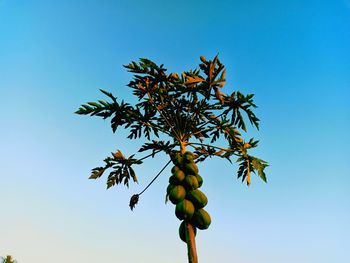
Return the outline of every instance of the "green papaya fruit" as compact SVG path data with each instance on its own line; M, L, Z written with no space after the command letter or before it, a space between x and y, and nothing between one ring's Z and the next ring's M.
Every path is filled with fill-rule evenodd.
M198 180L197 180L196 176L192 175L188 175L185 177L184 184L185 185L187 189L193 190L198 188L199 186Z
M186 198L192 202L194 204L195 208L202 208L207 205L208 201L208 199L205 194L201 191L197 189L192 191L191 191L187 194Z
M186 195L186 191L184 187L180 185L173 187L169 194L169 199L173 204L177 204L184 199Z
M202 208L201 209L197 209L194 213L192 217L191 223L193 223L193 225L199 229L203 230L208 228L211 223L211 218L208 212Z
M173 164L174 162L175 166L182 167L183 165L183 159L181 154L180 153L176 153L173 157Z
M172 173L174 173L179 170L181 169L177 166L173 166L171 170Z
M179 183L183 181L185 178L185 173L181 170L177 170L173 175Z
M194 175L198 174L198 169L197 165L193 162L189 163L185 163L184 165L184 169L186 174L190 174Z
M176 205L175 212L177 218L181 220L190 220L194 214L195 208L191 201L184 199Z
M203 183L203 178L198 174L195 175L199 184L199 187L201 187Z
M193 153L188 151L184 153L183 157L183 161L186 163L190 163L194 162L194 157L195 157Z
M173 185L177 185L181 184L180 178L182 177L178 177L174 175L173 175L169 177L169 183Z

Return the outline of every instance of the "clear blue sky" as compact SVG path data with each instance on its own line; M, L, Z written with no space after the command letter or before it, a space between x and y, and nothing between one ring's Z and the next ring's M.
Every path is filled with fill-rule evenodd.
M175 217L173 204L163 204L169 170L144 194L134 212L129 211L128 202L131 195L141 190L159 170L159 165L166 162L165 157L150 161L137 171L140 183L127 189L120 187L105 191L105 180L91 181L87 179L91 168L101 165L103 158L117 149L131 155L139 145L126 140L123 132L113 135L107 121L72 114L84 102L104 98L97 89L102 88L128 100L133 100L126 86L131 75L122 68L124 64L143 56L165 64L169 71L178 72L197 66L200 54L212 58L217 52L227 68L227 93L238 89L244 93L256 93L255 100L259 107L256 112L261 121L261 131L248 133L261 140L260 147L255 153L270 163L267 185L255 176L249 189L235 178L237 167L221 160L211 160L199 167L204 180L203 188L209 199L208 209L213 219L211 228L196 235L200 263L218 262L263 263L350 263L350 197L349 184L350 142L350 0L273 1L137 1L133 0L115 1L47 1L0 0L0 167L0 257L10 253L21 263L95 262L164 263L186 262L186 248L177 235L179 222Z

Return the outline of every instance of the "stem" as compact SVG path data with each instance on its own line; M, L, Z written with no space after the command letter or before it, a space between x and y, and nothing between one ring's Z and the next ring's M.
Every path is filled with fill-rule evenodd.
M145 192L150 185L155 181L164 170L171 162L171 159L160 171L152 180L144 189L143 191L138 194L139 196L144 192Z
M210 118L208 121L200 125L198 128L199 129L205 126L206 125L211 123L212 125L213 123L212 124ZM223 115L225 113L222 113L217 116L214 117L217 119Z
M183 154L186 152L186 144L188 143L180 141L180 153Z
M169 121L160 110L157 105L153 105L162 117L164 120L168 125L173 132L175 136L179 139L180 139L179 135L177 133L174 128L169 122ZM153 103L153 100L150 93L148 91L147 93L149 98Z
M161 151L163 150L159 150L155 151L155 152L148 155L144 157L143 157L137 161L141 161L149 157L151 157L151 156L156 154L160 152Z
M247 166L247 183L249 187L250 184L250 166L249 159L246 160Z
M164 130L161 130L163 129L159 126L153 123L147 122L140 122L141 124L145 126L149 126L160 130L166 134L170 136L172 135L168 132Z
M214 127L208 128L205 130L199 130L193 133L193 135L200 133L204 133L208 131L212 131L211 130L219 128L219 126L214 126L216 127L212 126ZM199 129L201 128L200 126Z

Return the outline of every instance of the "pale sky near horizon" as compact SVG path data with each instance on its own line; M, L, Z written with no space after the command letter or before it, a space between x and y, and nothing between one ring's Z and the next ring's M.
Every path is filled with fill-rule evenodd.
M213 219L210 229L197 233L197 248L200 263L218 262L263 263L349 263L350 240L349 142L350 126L350 8L348 0L268 1L142 1L130 0L42 1L1 0L0 5L0 166L0 256L11 254L19 263L74 262L170 263L187 262L186 246L178 237L178 222L172 204L164 204L169 168L142 197L133 213L128 206L130 196L140 191L167 161L165 156L147 162L136 170L140 183L129 188L119 186L105 191L105 177L95 181L88 180L90 169L101 165L104 158L117 149L131 156L140 144L127 140L124 131L113 134L107 121L73 114L82 103L105 98L97 89L102 88L128 101L134 101L126 85L132 76L121 66L143 56L163 64L171 72L180 72L198 66L200 54L210 58L218 53L227 70L227 85L222 89L228 93L238 89L245 94L254 92L261 129L257 132L251 128L248 134L261 141L255 154L269 162L267 185L255 175L249 188L236 179L237 166L214 158L199 166L204 183L202 188L209 200L207 208Z

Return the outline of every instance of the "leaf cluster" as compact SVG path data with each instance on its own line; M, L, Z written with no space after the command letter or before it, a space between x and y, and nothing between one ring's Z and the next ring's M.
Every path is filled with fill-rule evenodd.
M131 165L137 164L141 164L142 160L135 159L133 154L128 158L124 157L120 150L118 150L109 157L105 158L104 161L105 165L102 167L97 167L93 169L89 178L90 179L96 179L100 177L110 168L113 170L109 172L107 179L107 189L117 184L125 183L123 184L129 187L129 179L133 179L134 182L138 182L137 177Z
M257 147L258 142L251 138L247 143L242 137L241 133L247 131L246 118L252 126L259 129L259 120L253 111L256 106L253 100L254 94L245 95L238 91L227 94L223 92L222 88L226 82L226 69L216 55L211 61L202 56L198 69L185 71L180 74L167 72L163 65L159 65L148 59L142 58L137 62L132 62L124 66L133 76L132 80L127 85L139 101L133 106L123 101L119 102L111 93L101 90L105 95L109 97L110 101L89 102L81 106L76 113L82 115L98 116L104 119L110 118L113 133L121 126L129 130L128 139L136 139L144 136L148 141L141 146L139 152L152 151L150 155L140 159L128 158L106 158L104 167L93 168L92 178L99 178L108 167L114 169L108 177L107 183L108 187L123 182L128 185L129 178L137 178L130 166L145 158L154 157L159 151L170 155L181 147L192 147L198 163L209 157L217 156L231 161L234 156L239 164L238 177L250 184L250 173L255 172L266 182L264 170L267 166L267 162L248 154L248 149ZM158 141L160 133L169 137L168 141ZM225 147L214 145L215 143L223 141L227 142Z

